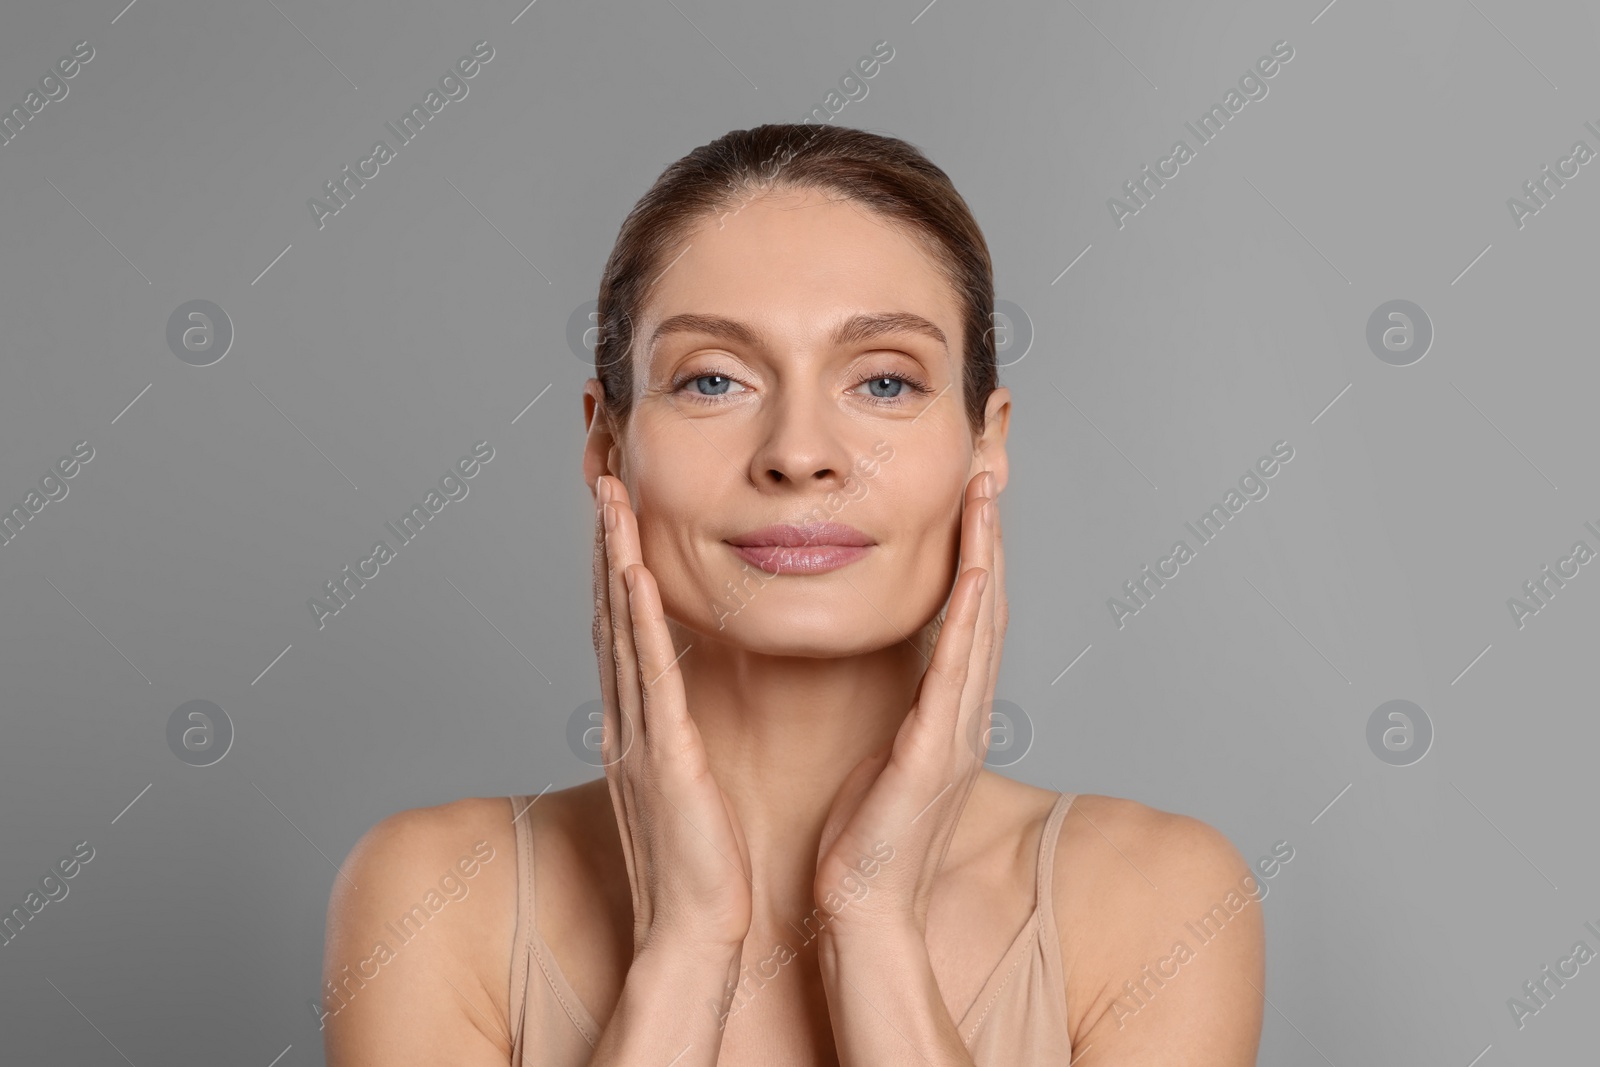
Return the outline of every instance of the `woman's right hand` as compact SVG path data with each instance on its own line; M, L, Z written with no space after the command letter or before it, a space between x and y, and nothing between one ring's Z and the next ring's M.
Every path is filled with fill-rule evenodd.
M688 712L682 678L655 579L643 563L636 519L620 479L602 474L596 482L597 503L594 566L595 607L594 638L604 704L602 755L632 890L635 957L649 946L725 957L738 954L752 921L751 869L744 835L728 798L714 779L699 731Z

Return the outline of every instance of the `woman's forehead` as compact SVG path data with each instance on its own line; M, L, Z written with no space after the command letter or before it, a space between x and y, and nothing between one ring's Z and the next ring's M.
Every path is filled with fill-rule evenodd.
M945 330L923 315L908 311L848 311L842 310L831 327L825 330L825 342L832 347L844 347L876 340L912 336L931 342L949 353L949 337ZM728 341L749 348L765 348L769 339L760 324L729 316L692 312L683 312L666 316L647 329L643 342L646 359L666 339L680 334Z
M650 284L632 327L641 360L647 363L662 340L675 334L707 334L753 347L781 334L845 344L897 333L921 336L949 352L960 335L962 316L957 294L946 271L924 245L857 204L814 197L799 206L793 196L752 201L733 219L708 218L665 255L666 263Z

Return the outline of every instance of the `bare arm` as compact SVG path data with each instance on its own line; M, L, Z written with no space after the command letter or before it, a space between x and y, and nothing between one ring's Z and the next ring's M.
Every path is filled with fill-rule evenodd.
M894 933L883 927L874 933L856 938L835 938L826 929L819 941L819 958L829 993L829 1006L842 1066L913 1063L930 1067L971 1067L975 1063L966 1049L937 984L924 936L913 928Z
M635 1064L714 1067L721 1046L722 1030L732 1000L741 954L738 950L727 956L662 945L638 952L631 966L620 997L589 1062L590 1067L618 1067Z

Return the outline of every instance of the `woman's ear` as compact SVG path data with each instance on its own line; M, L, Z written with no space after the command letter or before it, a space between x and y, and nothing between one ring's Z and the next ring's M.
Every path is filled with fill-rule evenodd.
M1004 490L1008 480L1009 467L1006 445L1011 407L1011 395L1009 389L1002 386L992 391L986 403L985 428L977 440L977 451L974 457L974 472L987 469L995 474L997 495Z
M588 434L583 455L583 469L584 479L592 494L597 493L597 483L599 476L618 473L611 468L610 458L616 442L610 428L610 420L604 405L604 394L598 379L592 378L585 382L583 400L584 419Z

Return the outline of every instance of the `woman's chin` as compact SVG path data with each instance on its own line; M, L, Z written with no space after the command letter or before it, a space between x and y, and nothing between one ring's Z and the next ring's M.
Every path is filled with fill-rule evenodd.
M876 614L869 620L852 613L830 612L808 613L782 610L773 605L761 612L755 605L748 605L736 615L719 611L710 619L698 620L692 627L711 639L744 651L763 655L811 658L840 658L868 654L901 642L921 628L913 625L898 630L892 621Z

